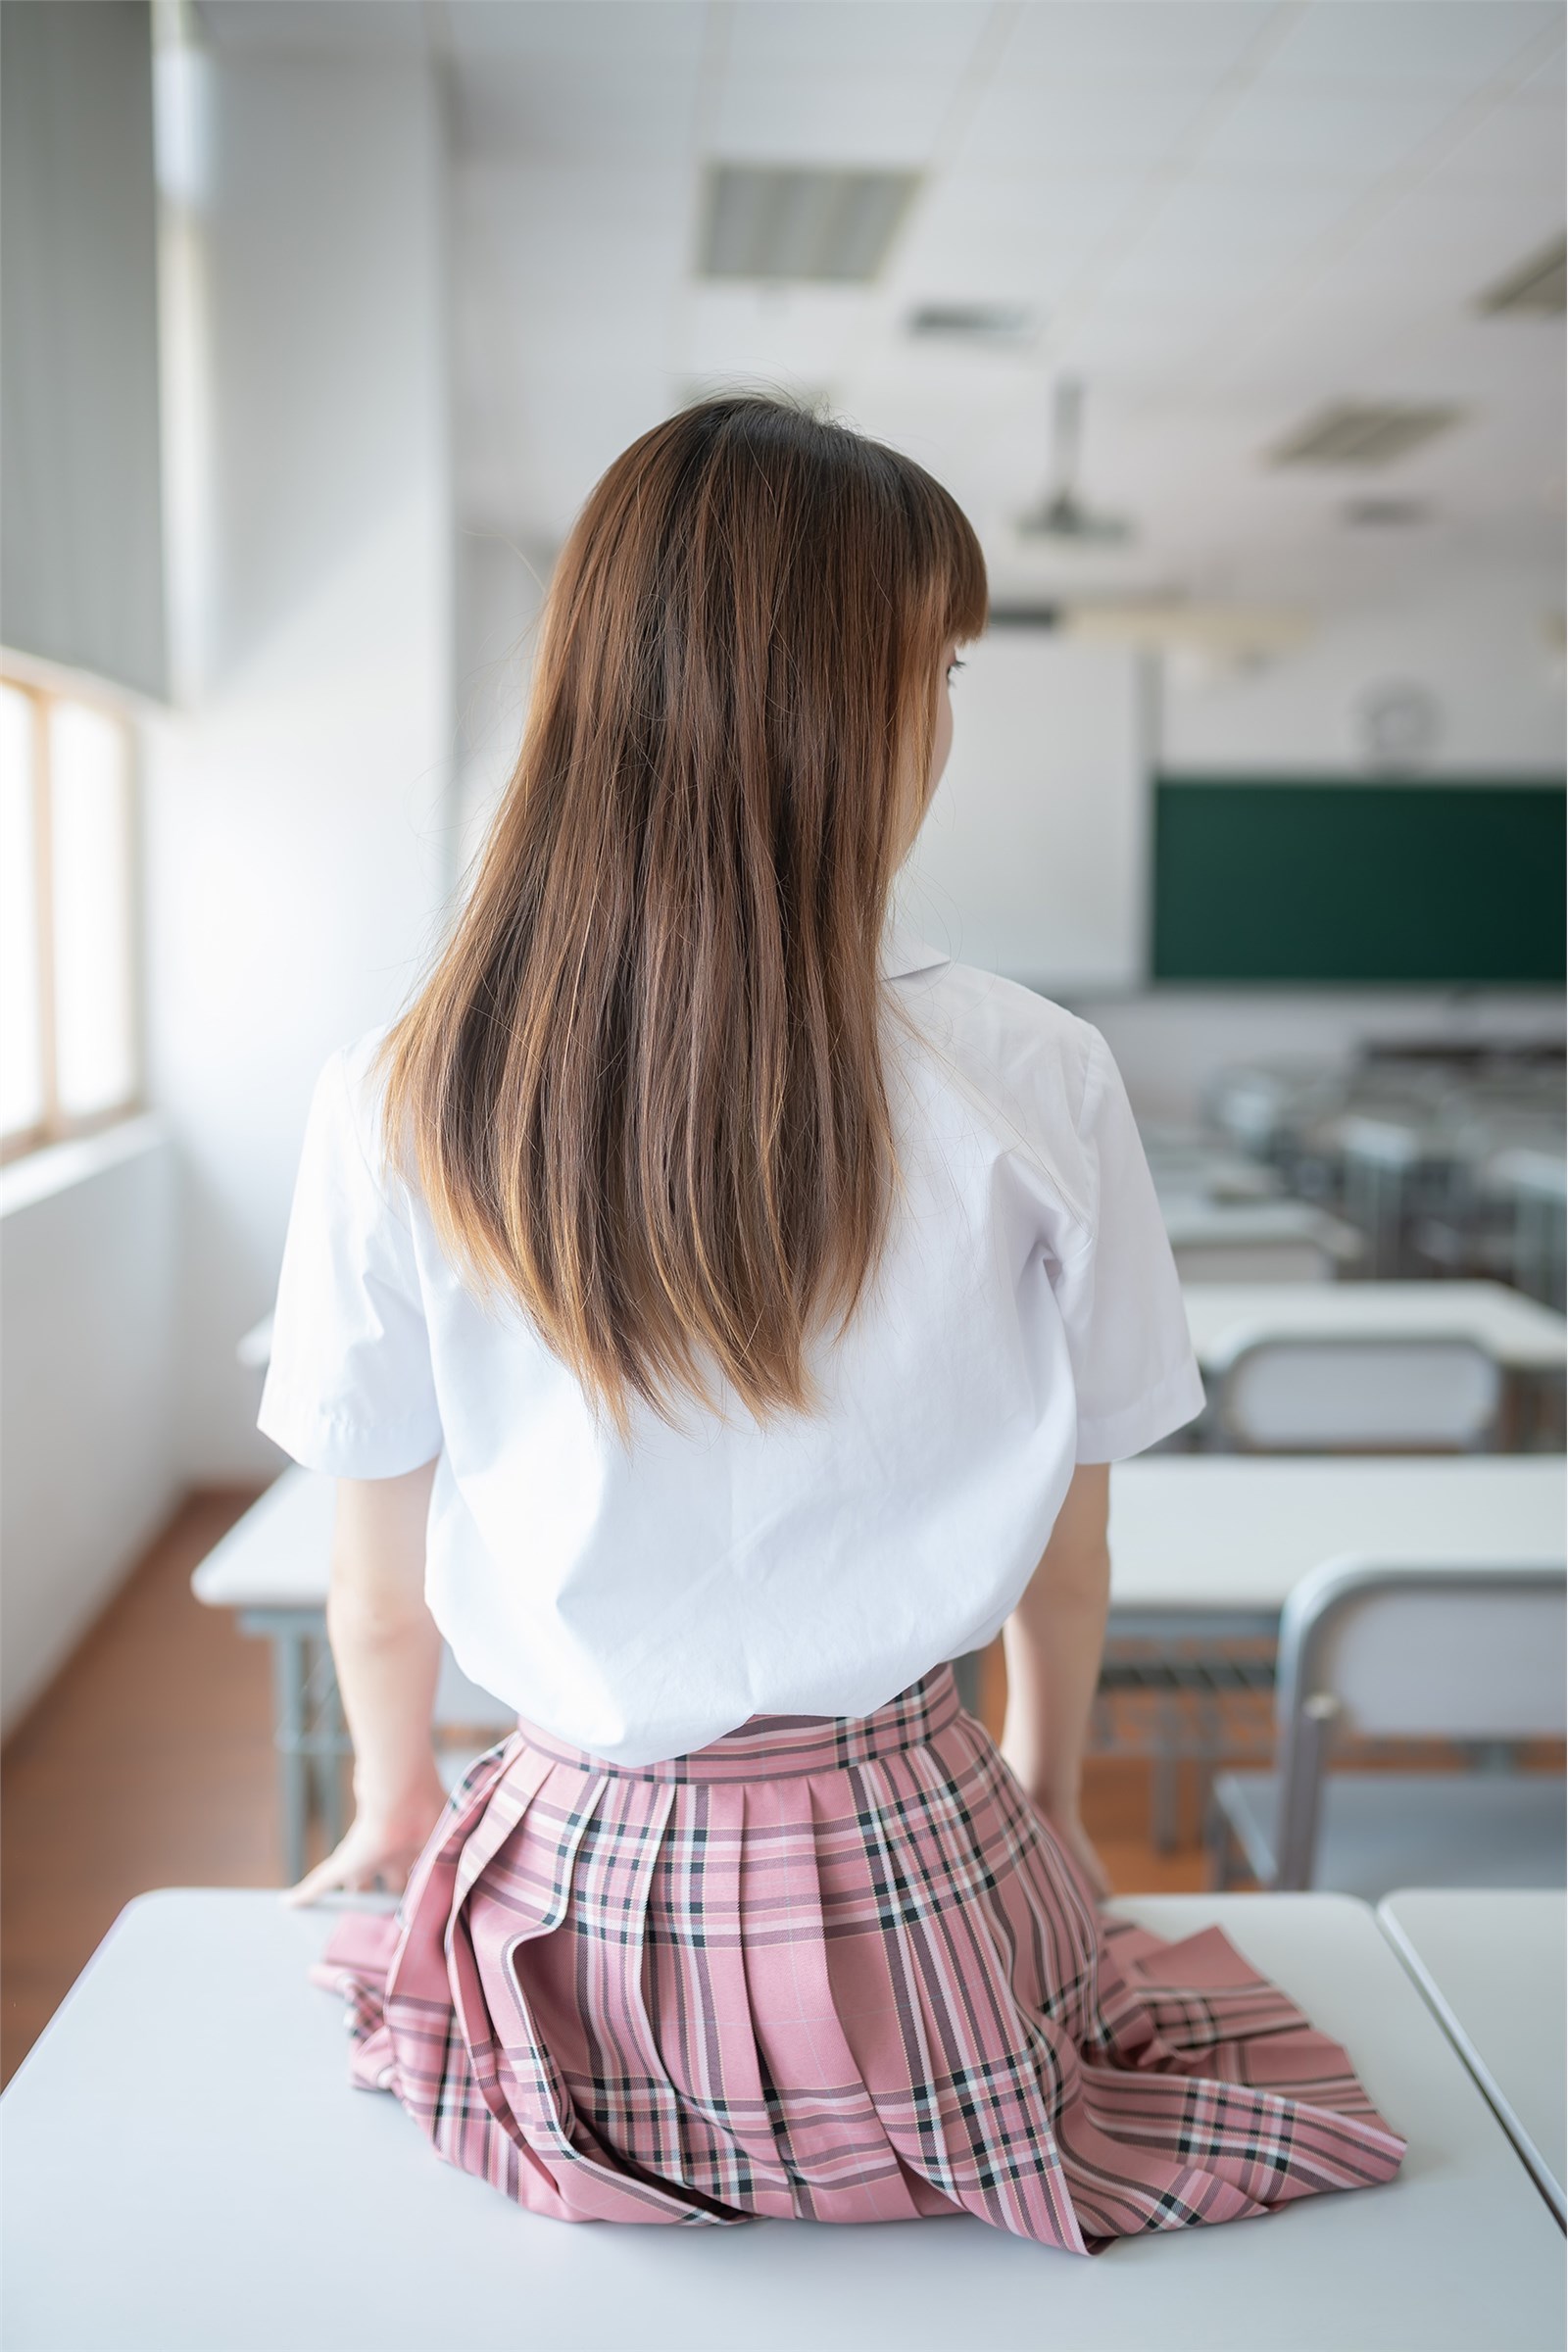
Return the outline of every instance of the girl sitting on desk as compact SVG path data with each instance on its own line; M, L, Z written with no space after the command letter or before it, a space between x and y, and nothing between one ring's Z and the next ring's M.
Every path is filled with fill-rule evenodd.
M1131 2233L1241 2219L1305 2195L1388 2180L1404 2153L1346 2057L1214 1930L1170 1946L1099 1908L1109 1887L1079 1815L1080 1761L1106 1616L1108 1467L1188 1422L1203 1403L1170 1251L1121 1078L1098 1030L1028 989L956 960L889 916L890 893L944 769L958 648L984 629L988 590L977 538L950 494L904 455L778 400L707 400L643 433L593 489L551 580L523 744L459 918L404 1012L329 1057L311 1103L259 1424L300 1463L342 1480L328 1624L356 1756L356 1822L293 1899L380 1882L401 1891L396 1913L344 1915L312 1974L347 1996L355 2084L390 2089L442 2157L557 2219L724 2225L760 2215L860 2223L960 2213L1080 2254ZM446 1795L429 1725L441 1641L518 1719ZM1010 1702L1001 1749L960 1704L950 1661L1005 1632Z

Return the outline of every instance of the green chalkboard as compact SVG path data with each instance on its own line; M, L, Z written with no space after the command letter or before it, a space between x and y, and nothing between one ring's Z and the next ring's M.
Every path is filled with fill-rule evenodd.
M1563 985L1565 958L1565 791L1561 782L1206 780L1157 777L1154 788L1152 977L1156 980L1230 982L1380 982Z

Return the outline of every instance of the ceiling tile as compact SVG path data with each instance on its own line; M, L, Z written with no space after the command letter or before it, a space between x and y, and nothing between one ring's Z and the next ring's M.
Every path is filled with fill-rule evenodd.
M756 72L728 74L713 115L708 148L723 160L873 166L923 164L931 155L952 105L951 85L941 76L861 71L823 75Z
M1308 172L1338 180L1368 179L1398 167L1438 126L1451 120L1463 98L1443 83L1392 90L1311 82L1295 83L1281 76L1267 75L1246 94L1203 144L1203 163L1273 176L1282 172Z
M1179 76L1135 81L1030 83L1001 72L975 103L955 151L956 164L994 171L1028 168L1055 177L1083 166L1097 172L1152 169L1198 120L1211 87L1207 81Z
M1305 176L1254 178L1247 174L1201 170L1173 182L1130 250L1116 262L1106 280L1102 298L1111 303L1135 302L1151 295L1168 302L1190 292L1221 297L1229 290L1239 302L1284 272L1345 216L1348 198L1342 185Z
M1001 63L1004 76L1079 81L1100 76L1128 87L1141 78L1160 79L1171 75L1207 81L1230 70L1282 13L1275 0L1035 0L1017 12Z
M1061 562L1016 539L1010 518L1046 478L1052 374L1066 367L1088 386L1083 480L1094 503L1137 516L1136 546L1101 563L1102 580L1346 583L1449 559L1459 541L1538 556L1561 518L1543 486L1561 471L1562 338L1548 321L1477 321L1470 298L1561 224L1560 92L1544 57L1531 87L1435 166L1421 144L1556 16L1507 0L1316 5L1298 19L1270 0L1023 0L956 148L950 148L964 68L1003 20L982 5L750 1L710 24L710 63L723 57L722 97L704 127L704 150L761 161L928 165L931 172L881 281L871 289L699 287L690 278L700 158L692 149L705 12L647 0L612 43L600 38L618 0L518 9L462 0L461 74L487 146L456 169L459 475L466 511L560 535L606 464L699 378L828 393L836 414L907 449L951 486L984 532L996 578L1037 585L1064 576ZM1442 496L1443 521L1402 553L1344 529L1337 484L1289 485L1257 454L1318 402L1380 395L1460 401L1477 412L1466 427L1409 461L1409 479ZM1038 344L1006 353L910 341L903 322L913 300L1023 301L1043 314ZM1200 154L1180 144L1206 122Z
M753 288L742 286L702 285L693 290L689 302L686 345L691 374L768 373L813 382L835 374L865 318L865 294L859 287Z
M1363 227L1352 246L1333 261L1332 278L1343 286L1380 292L1396 312L1412 298L1445 301L1456 316L1467 312L1475 296L1540 246L1561 223L1561 213L1549 197L1542 198L1535 190L1480 185L1452 167L1403 194Z
M1532 185L1542 199L1555 207L1557 226L1562 221L1565 138L1563 114L1556 108L1511 101L1494 109L1474 126L1452 150L1450 169L1470 181L1500 180Z
M577 59L542 58L521 60L509 56L461 63L454 71L454 129L458 155L494 154L582 166L600 159L619 167L631 162L662 162L690 154L699 80L695 65L617 59L607 67L593 67Z
M695 177L688 161L616 170L603 165L507 161L487 156L464 161L453 174L452 195L460 270L470 238L492 250L533 256L554 273L571 280L579 265L578 239L595 239L601 264L620 244L628 254L614 273L624 280L634 271L630 248L650 236L677 239L668 249L671 274L684 265L685 244L695 213ZM595 285L590 277L578 290L593 300Z
M1270 66L1271 75L1327 77L1361 83L1389 82L1406 87L1435 81L1464 91L1476 87L1519 59L1530 44L1562 29L1562 13L1553 0L1315 0L1291 30Z
M423 56L427 46L426 17L419 0L295 0L295 5L279 6L276 0L198 0L197 16L204 39L220 52L270 51L325 54Z
M569 59L608 64L633 56L673 66L695 63L703 51L707 10L703 0L450 0L442 13L452 52L460 59L490 60L503 57Z
M971 0L746 0L728 9L725 39L730 67L737 74L814 72L835 76L868 72L937 73L947 80L963 70L983 37L988 11Z
M1560 43L1548 59L1510 93L1513 102L1553 107L1562 110L1568 100L1568 52Z
M992 176L961 169L940 174L919 198L906 237L892 260L888 281L902 292L932 298L1016 297L1050 303L1058 300L1090 255L1127 211L1142 184L1138 173L1066 173L1054 177L1020 172Z

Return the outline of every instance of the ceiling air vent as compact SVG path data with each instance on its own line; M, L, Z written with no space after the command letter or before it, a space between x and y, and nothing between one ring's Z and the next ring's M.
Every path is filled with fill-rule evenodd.
M1453 406L1339 403L1317 413L1306 423L1267 453L1268 462L1276 466L1357 466L1376 467L1390 463L1456 423L1463 411Z
M920 181L918 172L711 164L708 171L699 264L700 274L710 279L866 283L876 276Z
M1430 518L1430 510L1423 502L1392 497L1369 497L1348 501L1342 510L1344 520L1354 528L1409 528L1423 526Z
M1484 315L1521 313L1541 315L1563 314L1565 309L1565 263L1568 259L1568 241L1561 235L1476 298L1476 308Z
M1032 335L1036 322L1034 313L1022 307L995 304L932 303L914 308L906 320L906 331L913 337L993 344L1023 341Z

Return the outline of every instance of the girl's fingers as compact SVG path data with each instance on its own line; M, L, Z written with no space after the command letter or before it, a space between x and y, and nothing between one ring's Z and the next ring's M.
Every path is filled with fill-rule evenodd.
M388 1890L401 1890L406 1882L408 1873L386 1861L369 1869L347 1863L337 1852L325 1859L296 1885L282 1891L280 1899L292 1907L307 1906L321 1894L338 1888L361 1891L384 1887Z
M361 1891L380 1888L390 1892L403 1892L420 1848L412 1844L379 1854L374 1861L354 1858L353 1834L295 1885L281 1891L280 1900L291 1907L303 1907L333 1887Z
M296 1907L311 1904L318 1894L349 1884L348 1874L344 1869L337 1851L318 1864L298 1883L284 1891L282 1899L288 1904Z

